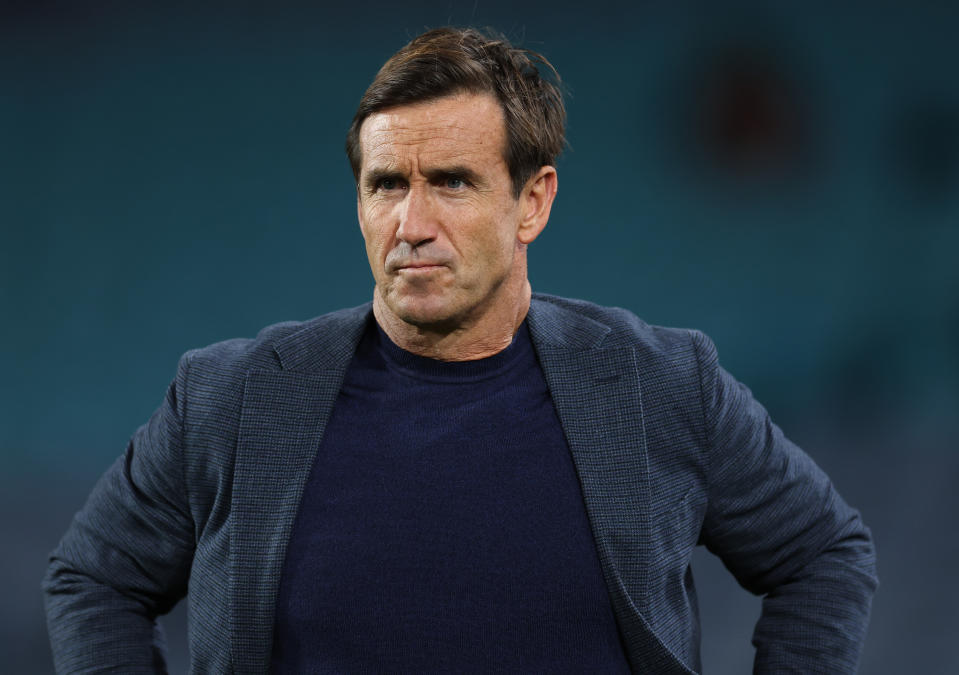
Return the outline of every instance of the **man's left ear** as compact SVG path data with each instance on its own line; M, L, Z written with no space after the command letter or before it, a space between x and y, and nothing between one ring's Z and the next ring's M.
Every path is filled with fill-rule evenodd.
M528 180L520 196L523 209L523 218L518 228L517 237L522 244L531 244L546 226L550 213L552 204L557 193L558 183L556 168L550 166L543 166Z

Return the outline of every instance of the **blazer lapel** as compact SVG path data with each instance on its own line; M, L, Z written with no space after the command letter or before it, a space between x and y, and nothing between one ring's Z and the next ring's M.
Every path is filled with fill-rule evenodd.
M654 564L649 547L649 480L641 389L636 354L632 348L603 346L609 327L555 305L534 301L529 316L531 335L576 466L606 583L632 668L637 672L690 673L653 632L645 618L649 565Z
M304 487L347 368L368 316L368 308L359 308L344 316L329 317L296 333L277 344L276 351L284 370L253 370L247 374L240 425L231 505L230 580L232 611L231 642L235 673L261 673L269 670L276 596L287 546Z

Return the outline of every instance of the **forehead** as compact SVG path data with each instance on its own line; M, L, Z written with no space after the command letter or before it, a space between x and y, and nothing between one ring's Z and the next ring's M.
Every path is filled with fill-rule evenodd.
M371 115L364 121L360 131L360 143L363 167L404 165L409 162L423 163L492 164L503 163L503 152L505 148L505 125L503 112L497 100L492 95L463 93L427 102L390 108Z

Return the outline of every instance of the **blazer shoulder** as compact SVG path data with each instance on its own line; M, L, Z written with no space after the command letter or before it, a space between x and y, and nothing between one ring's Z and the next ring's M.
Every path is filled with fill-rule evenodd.
M587 301L540 294L535 294L534 298L540 314L550 315L553 320L551 324L558 327L560 332L584 320L602 327L602 339L595 345L600 348L634 348L641 358L672 361L685 361L694 364L701 356L716 352L710 339L700 331L693 329L660 326L648 323L629 310L619 307L602 306ZM564 340L565 336L556 336L558 341Z
M185 366L193 374L215 374L217 379L243 378L251 369L282 370L298 364L314 354L335 346L350 349L355 346L355 342L369 312L369 304L357 307L340 310L303 321L289 321L273 324L262 328L255 337L230 339L186 352L181 359L181 370Z
M174 381L169 388L164 408L172 412L171 419L176 421L177 434L184 434L185 447L199 448L217 444L221 447L230 447L237 432L248 376L252 371L307 371L310 365L344 368L350 357L369 313L367 306L334 312L305 321L284 322L265 327L254 337L227 340L189 351L181 358Z

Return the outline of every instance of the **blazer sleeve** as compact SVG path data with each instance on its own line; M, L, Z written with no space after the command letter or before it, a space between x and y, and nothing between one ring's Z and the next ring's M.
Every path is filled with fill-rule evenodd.
M751 392L719 366L715 348L706 336L694 332L693 339L699 364L705 435L710 452L707 486L708 502L702 534L703 543L720 558L744 588L763 596L762 611L754 632L755 673L855 673L868 621L872 596L877 586L874 548L870 533L857 512L843 501L823 471L772 422L764 408L752 398Z
M43 585L54 664L58 673L99 672L149 673L165 671L165 650L156 617L169 611L185 594L194 548L194 529L182 474L181 447L189 353L181 360L176 378L169 388L163 403L148 422L136 431L124 454L105 472L52 555Z

